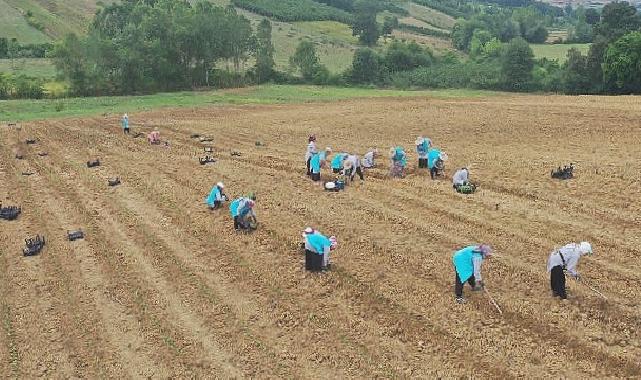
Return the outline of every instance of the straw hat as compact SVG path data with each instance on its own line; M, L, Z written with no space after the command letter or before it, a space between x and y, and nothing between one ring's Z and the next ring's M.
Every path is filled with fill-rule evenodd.
M217 185L217 187L220 187L222 189L226 188L225 187L223 183L224 182L218 182Z

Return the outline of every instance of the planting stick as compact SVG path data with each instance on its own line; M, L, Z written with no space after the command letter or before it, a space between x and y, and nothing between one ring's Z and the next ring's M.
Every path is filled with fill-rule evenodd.
M490 303L494 305L497 310L498 310L500 314L502 314L502 310L501 309L494 299L486 289L484 287L484 292L488 297L490 301Z
M599 291L598 290L591 286L583 280L577 280L577 282L581 283L587 287L592 291L597 294L604 299L607 300L607 297L605 296Z

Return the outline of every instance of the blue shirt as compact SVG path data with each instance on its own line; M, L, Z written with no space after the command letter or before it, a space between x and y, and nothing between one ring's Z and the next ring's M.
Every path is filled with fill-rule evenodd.
M331 241L325 236L319 233L314 234L310 234L305 237L307 241L312 248L312 251L320 255L324 254L325 250L331 247Z
M454 253L452 258L455 269L462 283L466 281L474 275L474 260L477 259L483 260L483 257L481 253L476 251L477 247L476 245L471 245Z
M436 162L440 157L441 153L440 149L436 148L434 148L428 151L428 168L431 169L433 168Z
M337 153L333 159L332 158L331 165L332 169L342 169L343 167L343 162L345 158L348 155L345 153Z
M209 195L206 199L205 201L208 205L213 207L214 206L214 202L221 199L222 198L222 194L220 189L218 186L214 186Z
M312 155L310 162L310 166L312 173L320 173L321 165L321 155L318 153Z

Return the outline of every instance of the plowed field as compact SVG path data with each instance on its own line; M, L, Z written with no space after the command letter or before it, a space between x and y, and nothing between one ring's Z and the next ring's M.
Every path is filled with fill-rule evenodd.
M167 378L430 378L442 378L641 377L641 310L639 301L641 252L641 102L636 98L501 96L482 100L395 99L355 100L337 103L166 110L130 115L134 133L158 128L171 147L149 146L145 139L122 135L116 116L25 123L19 129L0 126L0 197L5 205L21 205L23 212L18 221L0 221L0 377ZM342 193L326 193L304 176L304 152L308 133L315 132L320 146L363 154L371 145L382 150L381 167L367 172L364 184L355 183ZM454 304L452 250L474 242L489 242L498 254L483 266L485 285L504 312L500 315L484 293L473 293L466 287L467 305ZM569 281L570 300L564 302L551 298L545 263L554 246L581 240L591 241L596 255L581 259L578 270L607 300L577 282ZM410 154L411 171L405 179L388 179L386 154L390 146L400 144L413 154L413 141L420 133L428 136L449 154L448 179L431 181L427 172L417 172L415 155ZM224 180L230 197L255 191L260 229L249 235L235 234L227 209L211 213L202 202L213 184ZM299 245L301 230L308 225L338 237L340 246L332 255L332 270L323 274L305 273ZM472 178L482 185L477 193L468 197L454 193L449 180L454 168L471 164ZM24 238L44 233L48 243L39 256L23 258ZM194 133L212 137L217 163L199 166L204 144L189 136ZM574 161L576 178L563 182L550 180L550 169ZM85 240L67 242L66 231L83 228ZM121 177L122 185L113 188L106 186L108 177ZM85 161L100 157L101 167L88 169ZM14 159L16 149L24 151L24 160ZM36 145L23 145L26 138L37 138Z

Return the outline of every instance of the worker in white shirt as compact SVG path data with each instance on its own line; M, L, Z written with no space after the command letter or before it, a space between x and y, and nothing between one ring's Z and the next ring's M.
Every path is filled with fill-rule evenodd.
M361 181L364 181L364 178L359 157L356 155L352 155L348 155L343 164L343 174L347 177L349 177L350 182L354 180L356 174L358 174Z
M567 299L565 280L565 270L573 277L578 280L580 277L576 267L581 256L586 255L592 255L592 247L590 243L586 242L580 243L570 243L551 253L548 260L547 269L550 274L550 280L552 292L554 297L559 297L562 299Z

